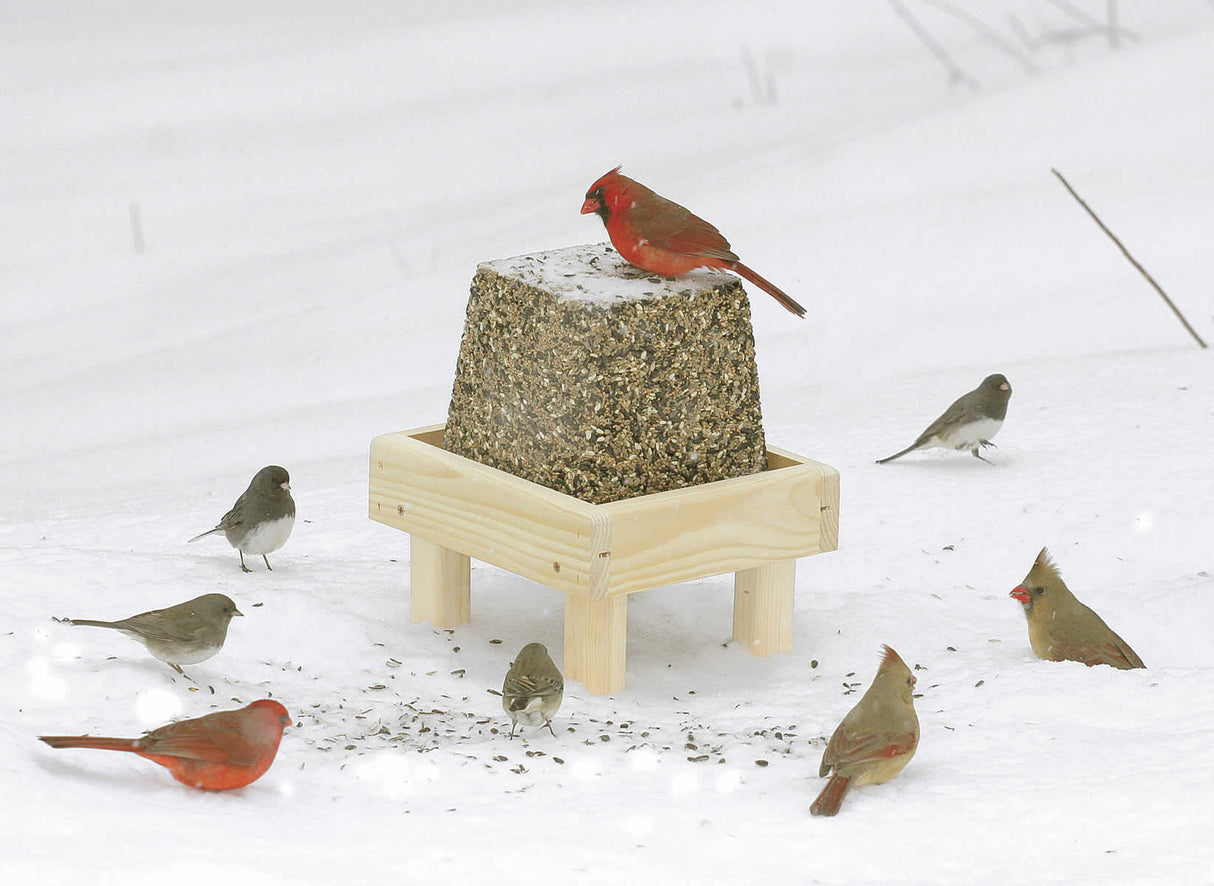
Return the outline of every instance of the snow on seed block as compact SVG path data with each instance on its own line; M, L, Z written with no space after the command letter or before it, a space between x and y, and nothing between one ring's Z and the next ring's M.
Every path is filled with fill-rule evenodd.
M473 280L444 440L447 450L594 504L602 503L764 471L766 455L749 303L742 285L731 275L704 270L669 280L634 269L605 243L526 255L480 264Z

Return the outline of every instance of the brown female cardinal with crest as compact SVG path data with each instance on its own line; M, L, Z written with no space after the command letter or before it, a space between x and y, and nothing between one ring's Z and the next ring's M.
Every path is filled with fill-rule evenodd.
M1053 661L1076 660L1090 666L1105 664L1120 669L1145 668L1141 658L1092 610L1077 599L1067 587L1047 549L1042 547L1030 571L1021 584L1010 592L1010 596L1022 604L1026 616L1031 646L1036 658Z
M811 815L835 816L846 794L852 786L884 783L900 773L914 755L921 731L913 704L913 690L917 679L891 646L884 646L884 655L872 684L835 730L823 755L819 773L822 778L833 771L830 780L811 806Z
M602 218L613 246L626 261L641 269L667 277L676 277L702 267L716 268L732 271L767 292L789 311L801 317L807 312L802 306L773 284L740 262L725 238L716 227L636 181L619 173L619 166L595 181L587 192L581 210L581 214L596 213Z

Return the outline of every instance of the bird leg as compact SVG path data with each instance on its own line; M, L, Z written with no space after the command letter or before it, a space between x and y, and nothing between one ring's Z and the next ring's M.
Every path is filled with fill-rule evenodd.
M556 738L555 733L551 724L551 719L545 721L545 724L554 738Z
M512 720L512 726L510 731L509 738L512 740L514 736L514 732L517 724L517 722Z
M994 464L990 460L985 458L979 452L979 447L974 447L971 451L971 453L974 457L987 463L988 464Z
M268 570L272 571L272 568L268 562L268 559L264 553L263 556L263 560L264 560Z
M252 570L248 568L243 559L243 552L238 549L238 553L240 557L241 567L243 572L251 574Z

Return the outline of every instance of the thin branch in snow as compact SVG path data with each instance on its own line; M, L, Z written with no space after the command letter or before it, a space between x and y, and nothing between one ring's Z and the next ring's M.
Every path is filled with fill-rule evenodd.
M146 250L140 207L136 201L129 204L129 219L134 251L138 254L143 254Z
M941 45L912 13L898 0L888 0L890 5L898 15L925 46L944 66L948 72L950 86L961 83L975 90L979 88L979 84L965 73L951 58Z
M1208 347L1169 297L1144 268L1134 258L1122 243L1103 222L1099 217L1077 193L1063 175L1056 169L1050 169L1053 173L1062 183L1074 198L1087 212L1096 223L1117 246L1130 263L1138 270L1162 298L1185 328L1199 345L1203 349Z
M1033 61L997 31L970 13L945 0L922 0L927 4L935 7L965 24L988 41L1011 57L1024 67L1029 73L1036 73L1040 70Z
M1117 9L1115 0L1108 0L1108 23L1103 23L1094 16L1075 6L1068 0L1046 0L1052 5L1069 15L1077 21L1091 28L1094 32L1106 34L1111 47L1118 48L1121 36L1136 43L1141 39L1136 33L1121 28L1117 21Z

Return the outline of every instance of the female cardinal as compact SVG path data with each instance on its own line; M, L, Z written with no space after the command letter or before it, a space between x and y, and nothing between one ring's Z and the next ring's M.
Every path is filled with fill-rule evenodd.
M882 783L893 778L906 766L916 751L920 733L918 720L913 705L913 691L916 679L897 653L888 646L884 646L884 656L872 684L861 699L844 718L833 734L823 755L819 774L824 777L833 770L830 780L811 806L811 815L834 816L851 786Z
M613 246L626 261L644 270L668 277L676 277L701 267L720 268L736 273L770 294L789 311L803 318L806 312L803 307L777 287L740 262L727 241L716 228L682 206L659 195L647 187L619 173L619 166L596 181L587 192L581 214L596 213L602 218Z
M1121 669L1146 668L1141 659L1096 613L1077 599L1066 586L1047 549L1042 547L1030 571L1021 584L1009 593L1023 605L1027 621L1031 648L1038 659L1056 661L1077 661L1089 666L1104 664Z
M255 781L268 770L274 759L285 727L293 723L285 707L277 701L262 698L239 710L218 712L169 724L154 730L137 739L78 736L41 736L40 740L55 748L91 748L132 752L167 768L175 779L189 786L210 790L229 790L242 787Z

